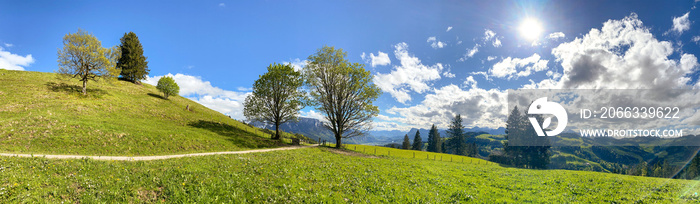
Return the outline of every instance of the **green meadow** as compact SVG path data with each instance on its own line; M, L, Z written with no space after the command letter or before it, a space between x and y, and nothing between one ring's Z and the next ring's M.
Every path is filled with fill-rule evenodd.
M203 106L189 99L178 96L172 96L166 99L152 86L147 84L137 85L129 82L113 80L113 81L88 82L88 96L82 96L80 82L74 79L59 78L57 74L25 71L11 71L0 69L0 152L47 154L118 155L163 155L167 154L240 150L283 146L286 144L270 140L270 135Z
M0 158L0 200L11 202L52 202L91 203L105 201L124 203L339 203L537 203L688 203L699 202L697 181L677 180L631 176L594 172L562 170L535 170L511 168L485 163L480 164L370 155L350 151L320 147L293 150L239 155L229 155L183 158L154 161L125 162L82 160L52 160L40 158Z

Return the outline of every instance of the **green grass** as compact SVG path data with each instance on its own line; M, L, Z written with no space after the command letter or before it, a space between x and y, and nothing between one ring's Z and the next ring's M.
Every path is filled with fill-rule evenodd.
M159 202L174 203L189 202L204 203L421 203L456 203L464 202L487 203L590 203L671 203L698 202L698 181L661 179L582 171L556 170L534 170L507 168L496 165L478 165L465 163L406 158L349 156L330 152L328 148L307 148L295 150L238 155L227 155L172 159L159 161L119 162L84 160L51 160L40 158L0 158L0 200L12 203L22 202L37 203L50 202L91 203L107 201L121 203L154 203Z
M82 96L80 82L74 79L70 80L59 78L55 73L0 70L0 152L29 153L105 155L157 155L181 153L241 150L281 146L285 144L270 140L268 135L190 100L179 96L172 96L166 99L152 86L147 84L139 85L123 81L109 82L88 82L88 96ZM191 111L185 110L188 104Z
M385 156L404 158L412 158L428 160L433 160L455 162L474 164L497 165L497 163L490 162L482 159L464 156L455 155L451 154L437 153L423 151L407 150L385 147L362 145L358 145L348 144L343 146L345 149L354 151L370 155Z

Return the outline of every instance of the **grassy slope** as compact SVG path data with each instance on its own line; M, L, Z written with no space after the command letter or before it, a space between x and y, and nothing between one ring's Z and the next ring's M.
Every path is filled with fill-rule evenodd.
M80 95L80 82L74 79L66 80L52 73L0 70L0 152L107 155L151 155L179 153L238 150L279 146L280 144L269 140L267 135L185 98L177 96L171 97L167 100L161 98L161 94L151 85L136 85L125 81L103 82L88 82L88 97ZM184 110L189 104L191 111Z
M642 200L646 203L666 203L697 202L698 181L660 179L593 172L561 170L533 170L506 168L496 165L466 163L390 157L370 158L337 154L325 148L309 148L296 150L239 155L226 155L141 162L112 162L85 160L50 160L39 158L0 158L0 200L11 202L58 202L62 201L88 203L99 201L126 202L155 202L242 203L246 202L257 203L267 202L276 203L449 203L467 201L482 203L544 203L601 202L632 203Z

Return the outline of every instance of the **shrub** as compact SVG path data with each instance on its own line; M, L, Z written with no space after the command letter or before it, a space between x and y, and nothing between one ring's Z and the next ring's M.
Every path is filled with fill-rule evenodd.
M179 87L172 77L167 76L163 76L165 77L160 78L158 82L156 87L159 91L163 92L164 96L166 99L171 95L177 95L179 92Z

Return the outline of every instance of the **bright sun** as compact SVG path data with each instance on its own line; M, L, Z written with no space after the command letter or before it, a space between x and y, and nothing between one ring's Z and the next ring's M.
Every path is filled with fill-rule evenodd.
M519 29L520 35L524 38L528 40L534 41L535 40L539 37L542 31L542 27L540 23L537 19L532 18L528 18L524 20L520 23Z

